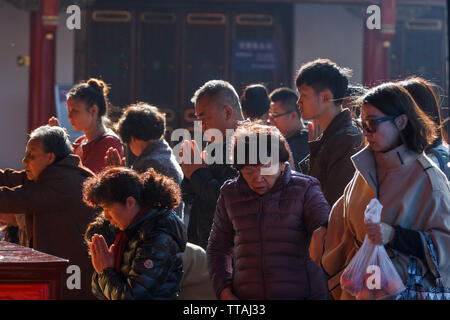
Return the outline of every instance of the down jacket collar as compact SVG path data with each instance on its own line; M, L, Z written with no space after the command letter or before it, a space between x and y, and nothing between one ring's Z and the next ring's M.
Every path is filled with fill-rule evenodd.
M167 209L156 208L152 208L147 212L142 215L132 222L125 230L128 239L132 238L134 233L141 227L145 228L145 232L151 232L155 230L160 228L172 236L172 237L177 243L181 249L182 253L185 249L187 238L186 231L183 223L173 210Z

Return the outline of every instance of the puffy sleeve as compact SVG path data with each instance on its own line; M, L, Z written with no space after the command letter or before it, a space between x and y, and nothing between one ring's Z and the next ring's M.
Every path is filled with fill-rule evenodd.
M137 247L130 271L126 277L123 274L116 272L114 268L105 268L102 273L97 275L94 271L93 280L93 292L97 297L101 296L100 291L106 299L113 300L139 300L155 298L155 293L169 277L168 269L170 266L172 254L172 250L169 249L173 241L170 235L163 233L153 233L149 238L145 240ZM150 268L144 264L151 260L154 265ZM179 272L180 281L182 274L182 268Z
M208 268L215 292L217 297L219 297L221 292L227 285L231 285L232 279L232 253L234 245L234 229L226 210L223 196L221 194L218 199L210 236L207 248L207 254Z

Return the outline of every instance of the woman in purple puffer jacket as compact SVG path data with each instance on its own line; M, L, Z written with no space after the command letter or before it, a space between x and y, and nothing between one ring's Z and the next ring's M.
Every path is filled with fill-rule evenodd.
M285 139L275 127L250 122L242 124L235 132L231 151L234 166L240 173L237 178L227 181L221 188L207 249L208 267L216 294L219 299L328 299L325 277L318 265L311 261L308 250L312 233L328 220L330 208L322 193L317 179L291 170L288 161L290 151Z

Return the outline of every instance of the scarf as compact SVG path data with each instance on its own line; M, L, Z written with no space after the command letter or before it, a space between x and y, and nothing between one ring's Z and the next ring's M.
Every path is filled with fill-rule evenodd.
M115 249L114 262L114 268L116 272L120 272L120 268L124 251L127 246L128 241L128 237L126 233L126 231L120 231L117 235L114 242ZM136 220L150 209L149 207L143 207L137 214L134 218L130 224Z

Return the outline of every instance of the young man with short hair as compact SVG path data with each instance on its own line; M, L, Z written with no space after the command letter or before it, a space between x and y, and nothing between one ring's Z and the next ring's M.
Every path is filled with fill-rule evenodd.
M320 182L324 194L331 207L342 195L345 187L350 181L354 174L355 170L350 157L363 147L363 138L362 133L356 123L352 120L350 110L342 108L342 102L347 93L350 70L339 66L335 63L327 59L318 59L302 65L296 76L296 85L300 95L298 102L301 114L305 120L316 120L323 130L318 139L309 142L310 154L308 158L304 159L300 165L303 172L317 178Z

